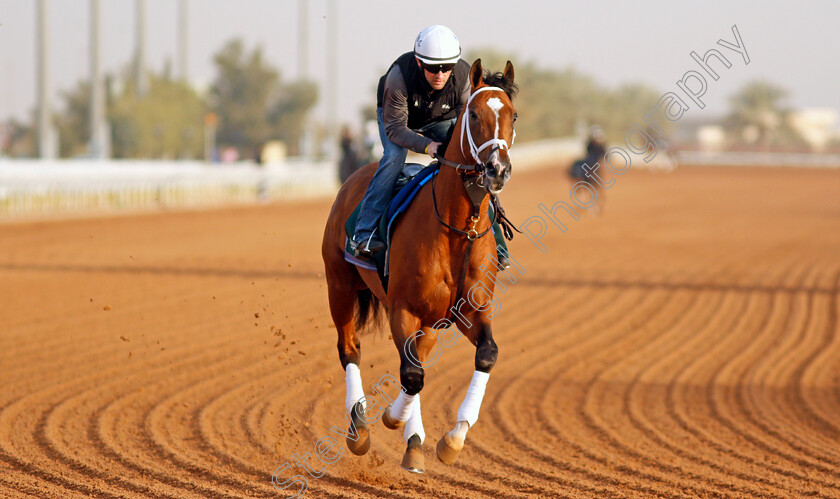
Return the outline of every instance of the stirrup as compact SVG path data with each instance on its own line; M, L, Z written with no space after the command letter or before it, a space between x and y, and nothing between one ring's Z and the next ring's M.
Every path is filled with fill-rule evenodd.
M376 253L385 249L387 245L380 239L376 235L375 231L370 235L361 241L357 241L355 235L350 240L350 247L353 251L355 257L371 257Z

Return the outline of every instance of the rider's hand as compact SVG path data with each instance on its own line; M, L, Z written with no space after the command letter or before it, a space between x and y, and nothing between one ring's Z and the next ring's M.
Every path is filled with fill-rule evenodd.
M438 148L441 144L440 142L432 142L428 145L427 152L433 159L436 156Z

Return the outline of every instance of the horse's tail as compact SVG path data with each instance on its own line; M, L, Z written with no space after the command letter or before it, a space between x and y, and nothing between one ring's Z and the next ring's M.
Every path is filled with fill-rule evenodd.
M380 321L382 308L380 301L368 288L356 291L356 301L357 307L356 311L355 324L357 332L362 332L367 326L376 324Z

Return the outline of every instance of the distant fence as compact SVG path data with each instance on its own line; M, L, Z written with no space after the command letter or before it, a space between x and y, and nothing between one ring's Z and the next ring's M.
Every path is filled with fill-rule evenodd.
M275 200L332 196L339 187L336 162L320 162L291 158L281 164L260 166L252 163L226 164L222 165L188 161L9 160L0 158L0 218L61 214L242 204ZM512 156L517 172L581 154L581 144L573 140L561 139L516 144ZM416 156L417 161L429 161L427 156Z
M680 151L675 155L679 164L706 166L714 166L718 165L733 166L793 167L828 168L840 168L840 154L796 153L770 152L724 152Z
M338 187L337 164L326 161L307 161L293 157L281 164L260 166L252 163L225 164L221 165L190 161L173 161L11 160L0 158L0 219L24 216L175 208L243 204L275 200L333 196ZM840 155L832 154L680 151L675 158L679 164L704 165L729 165L840 168ZM583 142L569 138L545 140L516 144L511 151L515 172L557 165L565 166L583 155ZM410 154L409 161L427 162L429 157ZM656 166L640 163L640 167Z
M338 185L333 164L329 162L309 162L292 160L280 165L263 167L253 164L213 165L198 162L178 161L98 161L78 160L56 161L0 161L0 217L57 213L201 206L247 203L283 198L288 199L326 195L335 191Z

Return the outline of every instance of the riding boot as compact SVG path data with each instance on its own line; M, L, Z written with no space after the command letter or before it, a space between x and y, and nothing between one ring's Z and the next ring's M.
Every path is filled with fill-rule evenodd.
M494 221L492 225L492 230L496 245L497 251L498 270L502 271L511 267L511 263L508 257L509 255L508 249L504 235L498 221Z
M498 221L498 218L494 216L494 209L492 203L491 203L488 210L489 217L495 221L492 224L492 230L496 245L497 251L498 270L503 271L511 267L511 263L509 259L509 253L503 231Z

